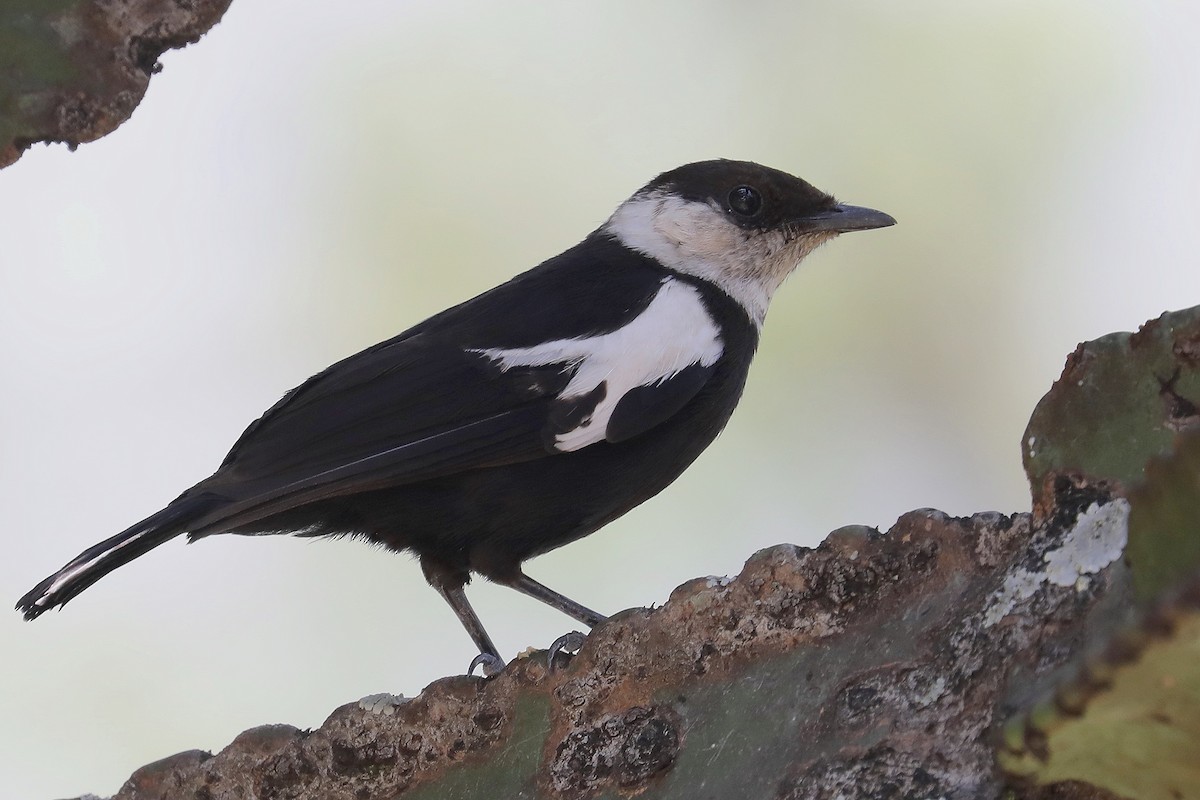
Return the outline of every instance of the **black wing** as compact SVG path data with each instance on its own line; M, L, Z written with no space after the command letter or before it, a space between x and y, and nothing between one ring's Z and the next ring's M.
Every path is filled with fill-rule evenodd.
M555 337L596 335L614 330L649 305L667 273L650 260L629 262L629 251L594 235L583 245L487 293L432 318L398 336L332 366L292 391L244 432L215 475L187 492L215 494L225 500L191 529L194 536L228 530L318 500L424 480L468 470L525 461L554 454L554 436L561 431L563 408L558 396L571 378L574 364L557 364L503 370L478 349L530 346ZM685 380L664 384L665 411L658 411L648 395L636 403L650 408L649 422L623 424L622 439L666 418L698 390L703 381ZM530 298L538 298L539 306L530 308ZM608 258L620 260L606 269Z
M618 402L608 422L605 439L612 443L622 442L635 437L660 424L682 409L703 387L713 375L715 367L693 364L661 382L631 389Z
M560 368L535 373L498 375L482 356L432 341L421 335L363 354L348 364L336 365L293 392L245 432L216 474L193 490L218 494L229 501L193 528L194 535L228 529L316 500L418 481L473 468L521 461L548 455L540 434L557 391L570 376Z

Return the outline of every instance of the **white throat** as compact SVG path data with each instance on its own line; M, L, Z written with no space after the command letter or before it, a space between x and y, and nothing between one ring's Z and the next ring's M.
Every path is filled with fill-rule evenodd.
M805 255L828 237L800 237L788 241L781 231L747 231L729 220L719 208L702 202L690 201L668 193L653 191L635 195L620 205L602 228L625 246L649 256L670 269L703 279L716 285L743 307L752 321L761 328L772 296Z

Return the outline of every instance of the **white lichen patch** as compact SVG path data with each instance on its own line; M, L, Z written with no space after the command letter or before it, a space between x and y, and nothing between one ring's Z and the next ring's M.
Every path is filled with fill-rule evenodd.
M1006 576L1004 584L986 610L984 616L984 627L991 627L1013 611L1018 602L1024 601L1033 596L1044 581L1044 574L1036 573L1020 568Z
M409 701L402 694L380 693L366 696L361 699L358 704L361 709L369 713L390 716L394 714L396 707Z
M910 696L910 700L915 707L920 708L926 708L932 705L944 695L946 694L946 682L944 677L939 676L935 679L926 685L923 690L915 690Z
M820 638L833 635L841 632L844 626L841 622L833 613L825 611L816 611L797 621L794 629L814 638Z
M1076 586L1083 576L1097 573L1121 557L1127 541L1129 505L1125 499L1117 499L1104 505L1093 504L1079 516L1074 527L1064 539L1063 546L1045 554L1047 580L1058 586Z
M1003 586L996 594L984 614L984 627L991 627L1013 611L1019 602L1029 599L1046 583L1063 587L1073 587L1082 592L1091 582L1086 576L1097 573L1121 557L1127 540L1129 505L1124 499L1117 499L1103 505L1094 503L1077 517L1076 523L1063 537L1061 546L1044 554L1046 569L1034 572L1020 567L1007 575Z

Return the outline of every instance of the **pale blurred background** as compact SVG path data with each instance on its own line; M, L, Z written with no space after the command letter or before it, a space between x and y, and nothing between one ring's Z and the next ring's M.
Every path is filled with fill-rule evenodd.
M599 534L529 564L530 574L603 612L664 602L674 586L696 575L734 574L753 551L782 541L814 545L832 528L853 522L888 528L903 511L932 505L953 514L1029 508L1018 445L1027 417L1077 343L1200 302L1200 7L1182 2L1068 2L488 3L364 0L339 5L237 0L223 22L197 45L169 54L133 119L108 138L78 149L37 147L0 175L0 500L4 504L0 597L6 604L84 548L152 512L214 468L245 425L307 375L571 246L652 175L688 161L716 157L749 158L796 173L847 201L892 212L897 228L845 237L814 255L775 300L743 405L724 436L671 490ZM218 537L189 548L177 540L111 575L64 610L31 624L1 613L0 798L112 794L135 767L187 748L219 749L245 728L274 721L316 727L335 706L381 690L414 694L434 678L462 671L474 654L469 640L410 560L355 543ZM513 592L475 583L468 591L504 653L548 643L574 623Z

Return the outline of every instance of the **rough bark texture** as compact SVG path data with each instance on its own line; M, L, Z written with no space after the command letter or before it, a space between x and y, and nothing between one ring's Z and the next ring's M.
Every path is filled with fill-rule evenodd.
M1113 592L1110 580L1099 581L1085 594L1046 583L995 620L989 617L1012 570L1059 546L1068 528L1031 530L1029 516L984 515L963 521L927 510L906 515L885 537L865 529L838 530L816 551L783 545L757 553L733 582L703 579L681 586L661 610L629 612L597 629L571 665L550 675L539 656L521 660L493 680L459 677L436 682L415 699L388 706L388 715L353 704L338 709L320 729L308 733L278 726L250 731L214 757L192 751L141 769L118 797L273 797L386 798L408 789L415 797L585 797L644 789L647 797L734 797L833 798L861 786L894 786L894 796L975 796L998 785L989 731L1015 672L1029 681L1051 677L1072 652L1060 642L1079 638L1088 619L1104 609L1099 599Z
M376 697L342 706L316 731L276 725L249 730L216 755L190 750L135 771L117 798L306 798L369 800L377 798L807 798L1030 798L1199 797L1200 781L1193 754L1200 718L1200 432L1190 429L1200 397L1200 308L1152 321L1137 334L1116 334L1080 347L1034 415L1025 442L1035 501L1033 513L952 518L931 509L908 513L886 534L859 526L836 530L815 550L783 544L755 554L735 579L701 578L679 587L662 609L627 611L595 629L577 656L551 673L541 652L518 660L493 679L455 677L436 681L415 698ZM1148 458L1174 445L1179 452L1144 469Z
M15 162L26 149L38 142L64 142L72 148L106 135L128 119L146 92L151 75L158 70L158 58L164 51L197 41L223 14L232 0L8 0L0 6L0 112L0 169Z

